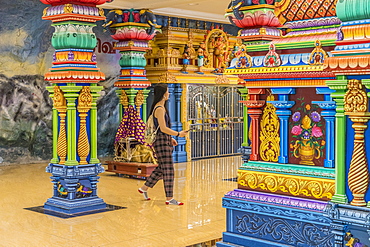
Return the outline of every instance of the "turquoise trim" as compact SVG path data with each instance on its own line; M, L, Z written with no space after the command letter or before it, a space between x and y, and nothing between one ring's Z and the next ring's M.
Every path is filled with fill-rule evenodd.
M250 161L247 163L245 163L238 169L243 170L251 170L259 172L263 172L284 174L298 176L312 177L330 179L335 179L335 168L328 168L313 166L298 165L290 164L283 164L270 162Z

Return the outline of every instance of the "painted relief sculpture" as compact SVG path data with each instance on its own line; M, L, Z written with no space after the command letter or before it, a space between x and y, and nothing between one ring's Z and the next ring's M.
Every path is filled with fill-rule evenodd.
M323 64L325 59L329 56L328 55L326 51L322 49L322 46L320 41L318 39L315 43L315 48L311 53L309 59L309 63L312 65Z
M221 30L217 29L212 29L208 34L205 41L207 53L208 53L208 61L206 67L215 69L215 72L223 72L223 69L226 68L226 63L230 61L228 60L229 56L229 52L228 39L226 33Z
M262 117L263 121L261 121L261 130L260 137L261 141L260 148L260 156L262 160L267 161L278 162L278 157L280 153L280 148L279 141L280 143L279 133L279 129L280 125L278 117L276 114L276 109L271 103L267 103L265 110ZM275 96L271 95L266 98L270 101L274 101L274 97Z
M93 30L96 21L105 20L103 10L95 7L106 2L106 0L77 0L73 1L65 0L41 0L42 3L52 5L44 10L43 19L52 21L55 29L52 39L52 44L55 49L53 57L53 65L49 72L45 74L45 79L54 85L48 88L50 95L53 99L53 157L46 170L52 174L54 191L52 197L48 199L44 206L44 210L68 215L89 212L96 212L106 210L106 203L97 195L98 174L105 171L97 157L97 113L96 102L101 86L97 86L98 82L105 79L104 74L96 67L96 56L93 51L96 45L97 40Z
M235 66L235 68L250 68L252 65L252 59L247 53L247 48L245 45L241 45L240 49L235 53L236 59L234 60L238 62L237 63Z
M368 35L370 28L370 2L365 0L276 0L257 5L255 1L232 1L226 14L228 18L243 29L239 33L248 54L251 58L251 66L237 66L245 61L238 55L224 74L236 74L243 80L250 99L241 102L248 108L248 115L252 121L248 123L251 134L252 155L249 160L238 169L238 189L228 192L223 199L223 205L227 210L227 231L217 246L315 246L340 247L344 246L361 247L370 246L369 223L370 214L369 167L367 156L369 136L367 125L369 120L370 54L370 40ZM273 38L261 35L261 26L250 23L261 23L268 20L279 20L279 24L271 22L276 30L283 26L282 36ZM267 133L276 133L274 128L279 128L279 135L270 135L279 145L280 149L272 148L272 140L266 145ZM263 9L271 13L255 21L250 19ZM279 124L273 124L273 112L279 119ZM236 54L245 52L244 46L239 46ZM276 162L275 154L278 149L279 156ZM266 157L267 152L274 158Z

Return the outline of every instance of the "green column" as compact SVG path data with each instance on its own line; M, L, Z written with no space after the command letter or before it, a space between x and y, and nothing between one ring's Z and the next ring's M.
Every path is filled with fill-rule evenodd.
M57 110L53 108L52 116L53 134L53 157L50 162L54 164L58 164L59 162L58 154L57 152L58 134L59 134L58 127L58 112Z
M119 117L118 121L122 121L121 120L123 116L123 107L121 103L120 102L118 106L119 108ZM122 93L122 90L124 89L119 89L115 91L117 96L119 99L119 101Z
M96 164L100 163L100 161L97 157L97 134L98 130L97 125L97 99L100 95L97 93L103 89L103 87L101 86L91 86L90 88L93 100L92 102L92 106L90 110L90 138L90 158L89 163L92 164Z
M335 145L335 172L336 176L335 187L335 194L332 198L332 202L339 203L343 204L348 203L348 199L346 195L346 178L345 174L346 164L345 156L346 152L346 117L344 113L344 97L347 87L347 80L345 76L337 76L337 80L333 81L325 81L329 88L337 91L331 94L331 95L336 103L336 113L335 128L336 132Z
M53 147L53 157L50 162L50 163L57 164L59 163L59 160L57 151L57 147L59 131L58 126L59 128L58 117L58 113L57 109L53 108L52 115L52 122L53 128L52 126L53 136L53 141L52 139ZM49 97L53 98L54 96L54 86L50 86L48 87L45 88L49 91Z
M249 146L248 139L249 139L248 134L248 108L243 104L243 140L242 146ZM242 95L243 100L247 100L248 93L248 89L246 88L240 88L239 90L241 93L241 97Z
M80 86L74 86L74 83L67 83L67 86L61 86L62 91L65 92L65 97L67 101L67 146L68 144L67 159L65 165L78 165L77 156L77 152L76 148L77 144L77 139L76 116L76 101L79 95L78 92L83 88Z
M128 88L130 89L125 89L125 91L128 97L129 101L129 105L130 105L134 106L135 104L135 98L138 91L139 90L137 90L133 88Z
M143 89L143 92L145 100L142 106L142 118L144 122L145 124L147 120L147 98L150 92L151 91L147 89Z

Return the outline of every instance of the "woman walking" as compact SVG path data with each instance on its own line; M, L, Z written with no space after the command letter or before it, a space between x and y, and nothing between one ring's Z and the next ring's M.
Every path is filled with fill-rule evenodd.
M143 194L145 200L150 200L148 193L148 188L152 188L159 180L163 178L164 188L166 195L166 205L183 205L183 203L178 201L173 198L174 174L174 166L172 157L173 147L178 145L177 141L170 136L185 137L189 131L183 131L178 132L171 129L170 118L168 113L167 102L169 98L168 84L157 84L154 88L154 98L150 113L154 115L154 122L155 128L159 127L153 147L157 157L158 162L158 166L147 179L145 183L138 191Z

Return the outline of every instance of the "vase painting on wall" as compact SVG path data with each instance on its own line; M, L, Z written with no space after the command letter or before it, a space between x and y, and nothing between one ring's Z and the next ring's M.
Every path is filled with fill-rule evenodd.
M290 135L291 133L290 150L291 156L299 160L298 164L307 165L317 165L318 161L323 158L324 153L323 150L325 147L324 133L325 129L323 125L323 120L319 110L319 107L315 104L306 103L304 97L300 98L297 98L296 103L298 106L293 113L291 118L290 125Z

